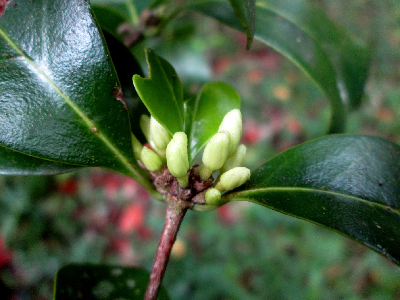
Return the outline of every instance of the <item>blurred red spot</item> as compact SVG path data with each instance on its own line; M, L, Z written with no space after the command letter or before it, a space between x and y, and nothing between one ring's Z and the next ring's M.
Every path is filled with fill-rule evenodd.
M130 205L129 205L123 212L119 220L119 229L124 233L130 233L138 230L144 224L145 210L144 206L142 204L134 203Z
M0 239L0 268L4 267L5 266L11 262L12 258L12 252L6 248L5 244L1 236Z
M69 179L61 183L58 187L58 191L64 194L68 195L72 195L76 193L78 189L77 181L73 179Z
M246 144L254 144L258 142L260 140L261 136L261 131L259 126L255 123L251 122L248 122L244 124L243 125L242 142Z

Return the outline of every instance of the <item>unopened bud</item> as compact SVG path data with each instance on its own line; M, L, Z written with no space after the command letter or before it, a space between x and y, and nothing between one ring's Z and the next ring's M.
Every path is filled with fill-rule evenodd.
M218 189L214 188L209 188L211 189L208 189L205 195L205 199L207 204L212 205L218 205L221 199L221 193Z
M224 130L230 133L230 143L228 157L230 157L235 151L240 141L242 134L242 118L241 113L239 109L233 109L225 115L224 119L219 127L219 131L223 131Z
M136 159L141 160L141 155L142 147L143 147L141 143L138 140L132 133L131 135L132 145L134 154L136 158Z
M141 153L141 160L142 162L149 171L153 172L157 172L161 170L163 165L163 163L161 159L158 154L151 150L146 147L143 147Z
M147 141L150 143L150 117L146 115L142 115L140 118L140 127L142 131L145 136Z
M168 144L169 143L171 139L171 135L156 119L152 116L151 115L149 128L150 132L150 137L151 141L155 144L156 148L162 151L166 149Z
M215 134L208 142L205 147L202 159L203 164L209 169L213 171L220 169L225 162L227 158L228 154L230 141L230 137L229 133L225 131L222 131Z
M167 165L170 172L173 176L177 177L180 183L185 187L187 186L186 182L188 178L187 172L189 169L189 165L187 147L187 135L183 132L176 132L171 140L168 144L166 151Z
M216 188L222 192L223 191L228 191L240 186L245 183L249 178L250 180L250 171L248 168L242 167L236 167L226 172L221 175L220 180L216 186Z
M220 171L221 173L222 174L229 170L233 168L242 166L246 155L246 152L247 150L245 145L242 144L238 146L236 150L232 155L232 156L228 158L222 167Z

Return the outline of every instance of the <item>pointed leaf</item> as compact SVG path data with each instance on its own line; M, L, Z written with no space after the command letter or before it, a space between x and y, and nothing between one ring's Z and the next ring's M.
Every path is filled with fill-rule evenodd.
M247 38L247 43L246 47L249 51L254 36L255 28L255 12L256 12L255 8L256 0L229 0L231 5L240 21L246 32Z
M71 264L65 266L58 271L56 278L54 297L55 300L102 299L143 299L144 297L149 277L149 275L144 269L135 268L85 264L81 265L75 264ZM164 300L170 299L162 286L157 299Z
M217 131L225 115L230 111L234 109L240 109L240 98L236 91L228 84L221 82L215 82L204 85L196 97L191 99L185 103L186 111L185 131L188 137L189 159L191 164L198 153L207 142Z
M230 3L245 31L247 36L247 42L246 49L249 50L252 42L253 42L254 33L256 21L256 0L229 0Z
M304 219L331 229L351 238L367 246L384 255L394 262L400 265L400 249L398 245L400 237L400 146L377 137L350 135L334 135L312 141L283 152L264 164L252 173L251 178L245 185L225 196L226 200L243 200L250 201L299 218Z
M0 174L7 175L52 175L57 174L64 173L75 170L80 167L71 165L54 162L40 159L29 156L0 146Z
M42 0L34 1L22 0L17 3L10 3L0 20L0 144L35 157L82 166L97 166L107 168L133 177L150 188L150 184L141 174L132 150L129 120L117 76L102 38L87 1L81 0L64 1L58 0Z
M146 49L146 58L149 69L149 78L143 78L139 75L133 75L133 82L140 97L153 117L168 130L171 135L172 135L176 132L184 130L184 118L183 95L182 85L174 69L166 60L159 56L152 49Z
M294 1L262 0L256 2L256 21L255 38L268 45L285 56L300 68L318 87L330 103L332 112L329 133L345 131L346 115L345 104L356 107L359 103L363 94L364 85L368 72L369 55L367 50L359 41L355 41L351 36L328 19L325 14L311 5L305 5L303 1ZM204 0L188 4L187 8L196 10L216 19L235 29L243 30L233 11L226 2L219 0Z

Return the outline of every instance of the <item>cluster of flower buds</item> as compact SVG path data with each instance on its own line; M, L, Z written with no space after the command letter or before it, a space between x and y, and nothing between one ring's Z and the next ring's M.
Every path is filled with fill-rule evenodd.
M242 117L239 109L234 109L226 114L217 132L208 142L205 147L202 158L202 164L196 169L203 181L209 179L215 171L220 170L220 174L214 183L215 187L208 189L204 196L207 204L215 206L220 205L221 196L221 192L228 191L240 186L250 178L250 170L242 166L246 153L246 147L243 145L239 145L242 133ZM150 146L153 150L142 146L134 136L132 137L134 153L141 161L148 170L152 172L158 172L162 170L164 165L166 164L170 173L177 178L180 185L184 188L188 187L189 181L188 139L184 132L176 132L173 136L160 124L153 117L141 116L140 125L142 130Z

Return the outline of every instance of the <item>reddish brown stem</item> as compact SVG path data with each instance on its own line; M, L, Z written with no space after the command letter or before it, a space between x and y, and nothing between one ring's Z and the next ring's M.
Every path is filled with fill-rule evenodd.
M174 242L175 242L178 230L188 207L183 201L176 201L172 199L168 199L171 201L167 201L167 208L165 221L153 265L144 300L156 300L166 268Z

